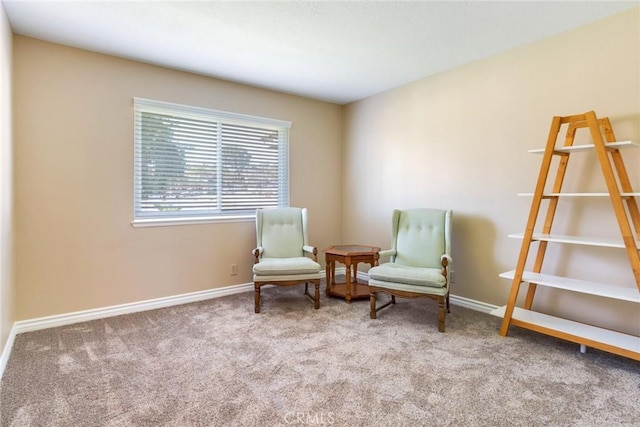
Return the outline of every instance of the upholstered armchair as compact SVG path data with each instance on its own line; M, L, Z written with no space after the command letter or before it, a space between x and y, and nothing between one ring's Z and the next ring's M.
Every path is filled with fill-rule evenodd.
M307 218L307 208L288 207L284 208L256 209L256 224L257 246L253 251L254 257L253 276L255 292L255 313L260 313L261 297L261 287L268 284L286 286L305 284L305 294L314 301L314 306L317 310L320 305L320 274L321 266L317 262L317 248L308 245ZM313 297L309 294L308 287L309 283L315 284L315 293Z
M369 269L370 307L370 317L375 320L377 311L395 303L395 297L417 298L422 297L433 299L438 302L438 331L444 332L446 311L449 312L449 265L452 261L450 239L452 210L420 209L394 210L392 218L392 248L379 253L381 259L387 258L391 261ZM376 309L376 298L379 291L391 294L391 300Z

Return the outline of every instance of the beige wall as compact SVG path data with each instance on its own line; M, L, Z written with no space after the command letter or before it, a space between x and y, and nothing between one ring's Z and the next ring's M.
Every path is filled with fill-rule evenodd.
M252 250L255 245L254 222L224 223L145 228L133 228L133 120L132 100L134 96L292 121L290 152L291 205L310 208L310 243L321 248L341 240L341 172L335 162L341 155L342 106L250 87L62 46L20 36L14 36L14 89L16 257L17 302L15 320L19 320L108 306L251 282ZM230 276L231 263L238 264L238 276Z
M456 282L452 287L452 294L497 305L506 304L510 281L498 278L498 273L515 268L520 241L507 238L507 234L523 231L531 199L515 196L519 192L532 192L535 184L541 157L526 152L529 148L543 148L553 115L569 115L595 110L598 115L610 117L619 140L640 140L640 8L605 20L431 77L349 105L345 109L344 149L343 240L363 242L389 247L391 209L423 206L454 209L453 253ZM544 310L640 334L640 315L637 305L583 297L556 291L540 290L533 305ZM571 247L561 251L555 246L549 250L544 271L635 286L625 251ZM618 232L610 206L606 201L583 203L562 200L554 226L555 231L566 234L583 233L614 236ZM572 157L565 189L603 191L605 187L593 157ZM625 155L636 191L640 191L640 150L630 150Z
M12 170L13 163L12 154L12 141L11 82L12 52L12 33L3 6L0 2L0 354L5 345L14 320L13 239L13 196L12 187L13 183Z

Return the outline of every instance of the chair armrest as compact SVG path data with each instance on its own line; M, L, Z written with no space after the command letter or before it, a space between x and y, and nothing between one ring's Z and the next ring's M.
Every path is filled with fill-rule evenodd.
M262 254L264 250L264 248L262 247L258 247L253 250L254 258L254 264L257 264L259 261L259 259Z
M318 251L316 247L308 245L304 245L306 246L303 246L303 251L305 254L309 254L312 255L313 259L313 260L317 262L317 253Z
M443 254L441 257L441 263L442 267L441 274L446 277L447 281L447 285L448 287L449 273L448 269L447 267L450 262L452 262L452 257L447 254Z
M378 256L379 254L379 259L392 257L396 255L396 250L392 249L389 249L385 250L379 251Z

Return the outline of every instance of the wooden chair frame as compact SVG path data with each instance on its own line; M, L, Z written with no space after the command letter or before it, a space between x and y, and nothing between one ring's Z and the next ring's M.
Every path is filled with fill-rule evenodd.
M424 293L398 290L377 287L369 284L370 294L370 319L377 319L377 312L382 309L396 303L395 299L396 297L409 298L426 298L435 300L438 304L438 332L445 332L445 325L446 313L450 313L450 293L448 289L445 295L436 295ZM392 300L376 308L377 297L377 292L384 292L390 295ZM448 261L445 257L442 262L442 274L447 278L447 269Z
M254 293L255 313L260 313L261 301L261 287L269 284L277 286L292 286L299 285L303 283L305 284L305 289L304 294L314 301L314 309L320 309L320 279L298 279L296 280L281 281L273 280L254 281ZM260 259L260 254L258 249L254 249L253 253L254 255L254 264L258 263ZM309 283L315 284L315 291L313 297L309 292L308 287ZM313 260L317 262L317 248L313 248L312 256Z

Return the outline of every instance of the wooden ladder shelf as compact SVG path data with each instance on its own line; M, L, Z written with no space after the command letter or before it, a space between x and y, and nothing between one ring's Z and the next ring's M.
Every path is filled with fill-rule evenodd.
M537 286L545 286L610 298L638 303L638 320L640 321L640 217L637 200L640 193L634 193L620 150L629 147L640 148L640 144L629 141L617 142L608 118L597 118L595 112L591 111L584 114L553 118L545 150L529 150L535 153L541 153L543 158L524 234L509 236L523 239L515 270L499 275L512 281L511 289L506 306L494 310L490 313L503 318L500 334L505 337L511 324L580 344L582 352L588 346L634 359L640 361L640 337L581 323L536 312L531 309ZM624 248L628 257L636 284L636 288L566 278L540 273L548 242ZM622 239L585 238L578 236L555 235L551 233L553 221L560 197L603 196L610 198ZM607 193L562 193L562 186L570 155L576 151L595 150L607 189ZM588 128L594 144L573 145L576 131L582 128ZM544 192L555 155L558 156L557 169L551 192ZM549 201L541 232L534 231L540 213L543 199ZM531 271L524 271L533 241L539 243ZM522 283L529 283L523 308L515 306ZM567 128L563 146L555 147L562 126Z

